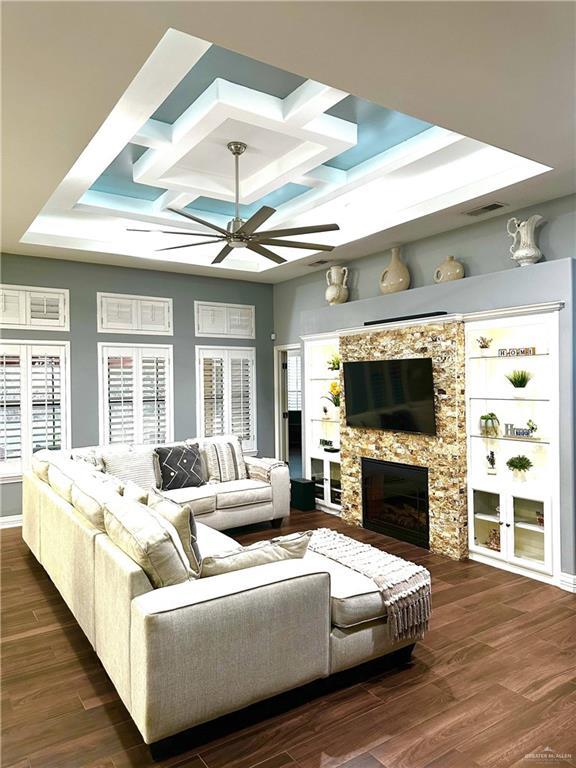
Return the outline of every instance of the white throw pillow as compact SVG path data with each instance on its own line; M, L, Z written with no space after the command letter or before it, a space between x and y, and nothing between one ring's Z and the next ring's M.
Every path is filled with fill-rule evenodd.
M259 542L236 551L205 557L202 562L201 577L207 577L212 576L283 560L303 558L306 553L312 532L308 531L275 538L269 541Z
M207 464L209 482L223 482L241 479L246 479L246 467L239 441L235 436L230 435L217 438L211 438L204 441L203 447Z
M150 490L147 501L149 510L152 510L155 514L160 515L171 523L177 532L191 567L195 574L199 575L202 560L197 541L197 533L196 524L191 507L187 504L181 505L165 497L155 490Z
M128 446L120 448L119 446L109 446L102 450L101 456L104 462L106 472L115 476L124 482L131 481L145 489L160 487L159 482L156 457L153 446Z
M104 518L106 531L111 540L144 570L153 586L159 588L185 582L196 577L189 564L177 532L170 522L160 515L156 515L144 505L118 497L110 500L106 503Z

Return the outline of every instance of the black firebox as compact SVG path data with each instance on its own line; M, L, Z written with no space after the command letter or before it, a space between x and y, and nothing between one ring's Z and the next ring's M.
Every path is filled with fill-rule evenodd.
M428 472L427 468L386 461L362 458L362 491L363 527L429 549L428 484Z

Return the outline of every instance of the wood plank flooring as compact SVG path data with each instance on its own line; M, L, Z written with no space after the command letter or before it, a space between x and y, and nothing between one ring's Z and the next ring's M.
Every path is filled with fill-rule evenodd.
M2 614L1 643L2 768L212 768L532 768L539 765L576 766L576 596L552 587L473 562L457 563L405 543L349 526L326 514L293 512L284 532L329 526L428 567L433 576L433 612L431 630L415 649L411 663L399 669L379 662L269 701L167 740L152 751L145 745L91 647L50 580L22 542L20 529L3 530L0 537ZM269 525L234 531L234 536L244 544L272 536ZM555 763L546 748L564 756Z

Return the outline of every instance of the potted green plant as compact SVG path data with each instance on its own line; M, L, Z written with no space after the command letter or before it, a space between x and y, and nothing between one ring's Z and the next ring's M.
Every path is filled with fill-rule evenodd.
M519 477L525 477L524 472L525 473L533 467L533 463L527 456L523 455L518 455L511 458L507 460L506 464L508 468L512 471Z
M327 362L328 369L332 371L336 371L340 369L341 363L341 355L337 352L332 355L332 356Z
M520 390L524 390L532 378L532 374L528 371L524 370L515 370L505 376L515 389Z
M486 457L489 467L486 474L494 475L496 474L495 463L496 463L495 456L495 451L490 451Z
M480 428L481 434L487 437L494 437L498 435L499 427L500 422L496 414L491 412L480 416Z
M530 418L527 422L527 427L530 431L530 436L533 437L536 432L538 428L534 421Z
M481 355L483 356L487 355L492 342L492 338L490 337L481 336L476 339Z

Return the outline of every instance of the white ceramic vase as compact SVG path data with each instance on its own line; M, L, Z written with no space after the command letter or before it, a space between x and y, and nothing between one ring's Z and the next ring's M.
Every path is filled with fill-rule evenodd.
M348 268L337 265L333 265L327 270L326 275L327 288L325 294L326 301L331 305L344 303L348 300L349 292L347 285L348 273Z
M386 269L382 272L380 280L380 290L382 294L388 294L403 291L409 288L411 279L409 271L405 264L401 261L400 255L401 247L395 247L391 249L391 259L389 264Z
M533 264L537 262L542 258L542 254L535 242L535 229L546 221L542 216L535 214L525 221L520 221L515 218L509 219L507 223L507 232L513 238L513 242L510 248L511 257L515 262L521 266L525 266Z
M461 279L464 277L464 266L452 256L448 256L436 269L434 273L434 283L441 283Z

